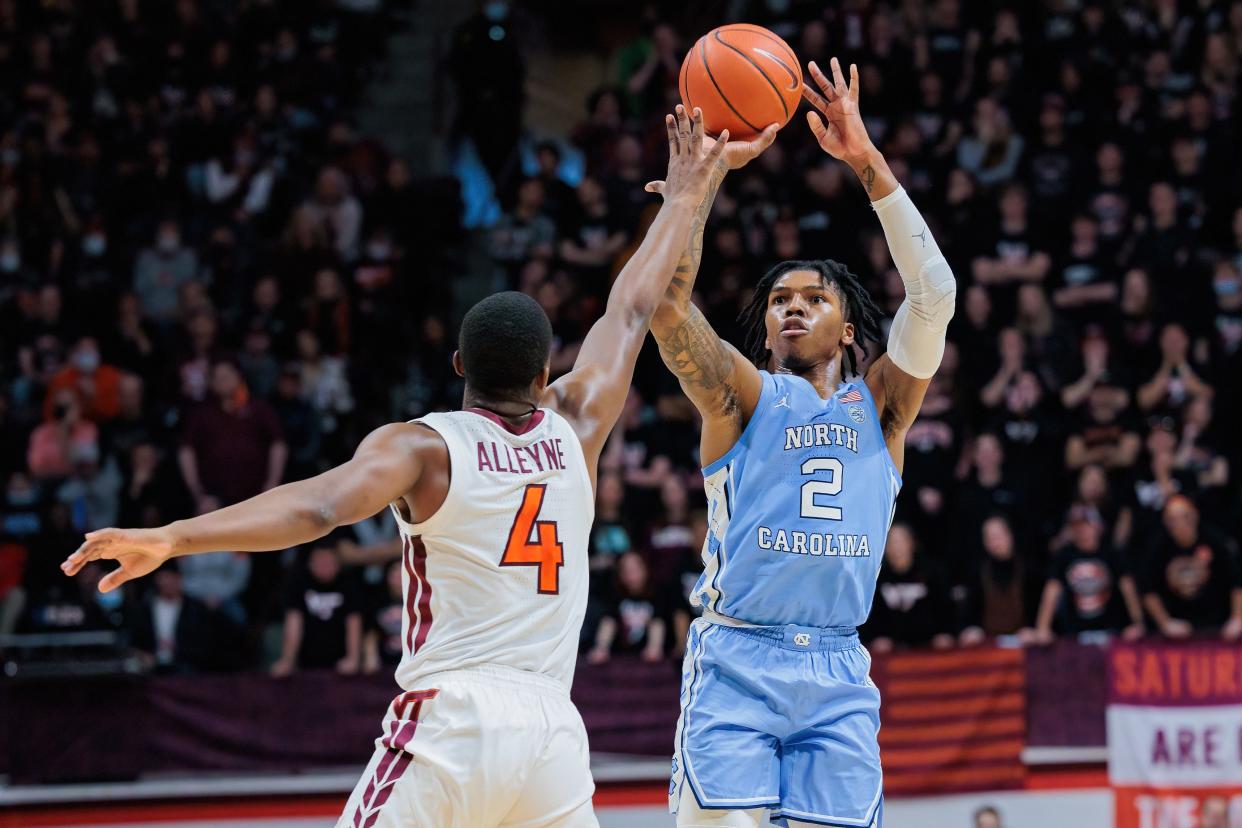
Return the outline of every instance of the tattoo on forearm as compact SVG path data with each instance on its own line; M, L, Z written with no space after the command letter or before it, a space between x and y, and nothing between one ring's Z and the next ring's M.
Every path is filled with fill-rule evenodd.
M871 194L876 177L876 172L873 166L869 164L860 172L860 178L868 194Z
M692 221L688 243L679 260L673 277L666 291L666 299L674 301L682 300L689 302L694 283L702 257L704 228L718 190L727 171L723 164L719 164L712 173L707 192Z
M716 397L719 414L737 417L740 411L737 392L730 381L734 361L728 350L697 307L691 305L688 317L670 330L657 337L661 355L665 363L687 390L694 397L693 389L698 389Z

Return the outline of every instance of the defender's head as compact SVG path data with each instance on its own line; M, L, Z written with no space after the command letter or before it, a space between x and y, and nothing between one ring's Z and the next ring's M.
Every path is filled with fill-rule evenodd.
M772 360L779 366L794 373L804 372L816 364L844 357L848 373L857 373L856 345L867 355L866 343L879 341L881 312L858 280L843 264L830 260L786 261L771 269L757 284L750 303L741 315L740 321L745 330L748 356L762 368Z
M546 313L534 299L520 292L508 291L491 295L474 305L466 314L461 325L458 348L453 357L454 368L475 394L491 400L508 400L533 401L541 395L548 382L552 328Z

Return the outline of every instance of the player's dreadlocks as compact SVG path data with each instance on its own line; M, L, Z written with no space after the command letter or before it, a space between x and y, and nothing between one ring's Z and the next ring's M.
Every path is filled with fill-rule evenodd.
M766 336L765 320L771 288L779 278L792 271L809 271L817 273L825 287L834 286L844 301L844 319L855 326L855 344L862 352L864 356L868 355L867 342L879 342L882 334L881 321L883 314L854 274L844 265L833 260L793 260L778 264L766 273L755 286L751 300L741 313L738 320L745 332L745 349L751 360L761 367L765 366L772 353L764 345ZM849 374L857 374L857 357L852 346L845 350Z

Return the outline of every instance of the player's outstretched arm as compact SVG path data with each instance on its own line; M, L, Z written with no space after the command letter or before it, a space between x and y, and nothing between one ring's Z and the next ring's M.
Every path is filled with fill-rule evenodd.
M890 251L905 286L906 296L889 331L888 351L869 370L865 379L880 409L886 441L899 469L903 462L905 433L917 415L928 386L943 357L947 327L955 308L956 284L952 271L923 219L868 136L858 109L859 85L857 66L850 66L850 81L847 85L836 57L831 60L832 80L827 77L813 61L807 69L818 90L804 83L804 97L813 105L807 121L822 149L851 166L863 185L882 224Z
M663 299L652 320L651 329L665 364L678 379L684 391L703 416L702 453L705 461L721 455L733 445L757 404L761 389L761 380L757 368L731 345L720 338L693 302L693 292L701 261L705 226L719 188L728 170L740 168L763 152L775 140L778 124L771 124L754 140L729 142L724 151L724 163L714 170L708 190L696 210L689 237Z
M380 427L365 438L350 461L312 478L283 485L240 503L201 516L150 529L103 529L87 534L84 543L60 566L67 575L74 576L91 560L115 560L120 566L101 580L100 590L106 592L133 578L146 575L172 557L222 550L252 552L284 549L320 538L335 528L370 517L410 490L419 480L426 451L445 450L441 438L430 430L414 424L399 423Z
M714 172L721 166L725 143L709 144L703 141L702 113L697 109L691 115L679 104L675 115L665 117L670 155L666 180L648 183L647 190L661 194L665 201L641 244L614 281L604 314L587 333L571 372L550 386L544 402L567 417L578 434L592 469L622 409L631 382L637 357L656 309L667 288L676 263L686 243L695 210L704 199Z

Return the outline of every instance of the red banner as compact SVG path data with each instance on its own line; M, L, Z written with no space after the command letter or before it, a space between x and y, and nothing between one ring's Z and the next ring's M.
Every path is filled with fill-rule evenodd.
M893 795L1022 787L1026 777L1021 755L1025 739L1026 697L1023 651L1008 649L983 649L946 652L898 653L877 660L871 672L882 693L880 741L886 794Z

